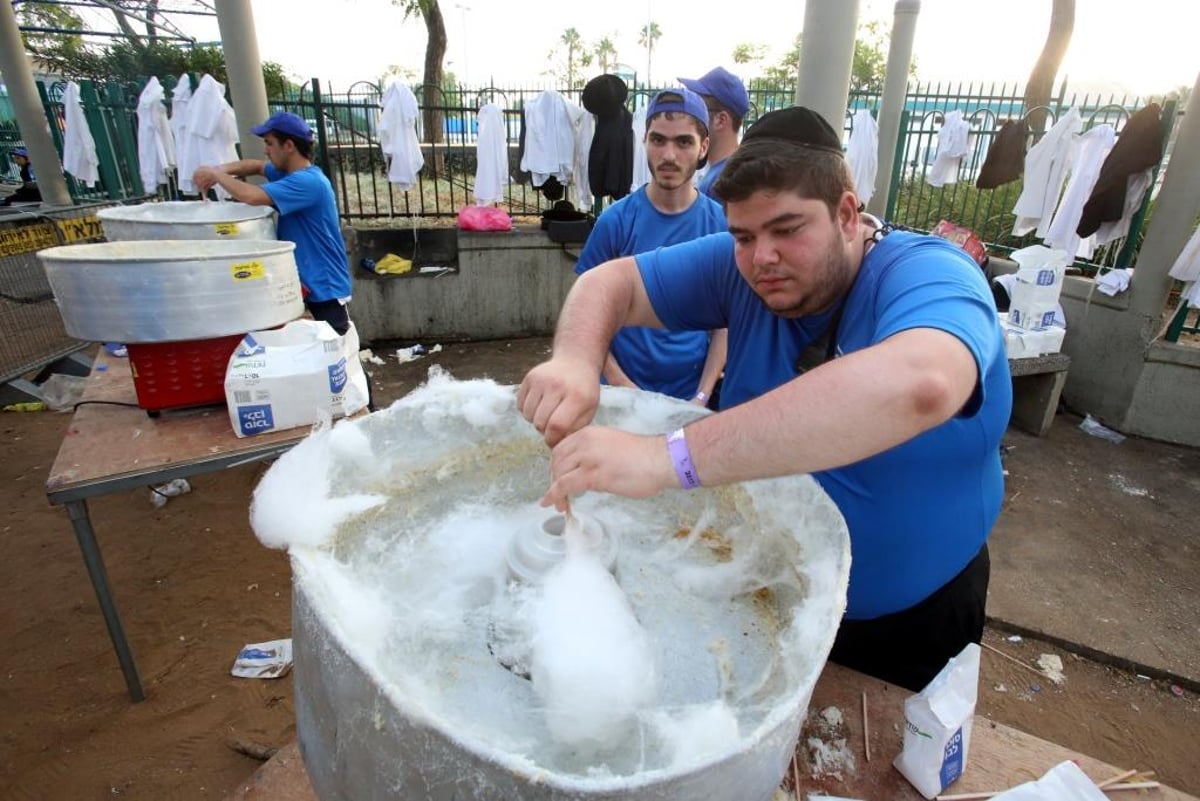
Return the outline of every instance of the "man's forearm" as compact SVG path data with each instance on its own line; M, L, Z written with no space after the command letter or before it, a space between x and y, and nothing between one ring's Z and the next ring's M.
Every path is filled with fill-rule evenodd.
M265 161L254 159L242 159L240 160L219 165L218 169L223 172L236 177L243 178L256 175L261 175L265 174Z
M822 365L760 397L687 426L687 444L701 482L711 486L755 479L818 471L851 464L895 446L947 420L962 408L976 383L978 370L968 349L948 333L914 328L875 346Z
M728 333L727 329L718 329L710 332L709 345L697 392L703 393L705 402L711 397L717 382L725 365L727 354Z
M214 176L216 183L224 189L237 201L253 205L272 205L270 197L262 187L244 181L236 177L231 173L218 170Z

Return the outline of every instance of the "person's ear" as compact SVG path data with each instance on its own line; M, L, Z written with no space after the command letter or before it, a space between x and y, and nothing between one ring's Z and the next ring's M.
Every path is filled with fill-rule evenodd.
M844 237L849 240L858 235L860 218L858 209L860 204L856 195L850 191L845 191L839 199L836 211L838 225Z

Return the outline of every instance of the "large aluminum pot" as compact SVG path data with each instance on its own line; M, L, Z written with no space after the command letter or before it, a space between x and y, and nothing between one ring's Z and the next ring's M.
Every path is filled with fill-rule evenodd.
M300 317L304 309L292 242L256 240L216 241L181 240L168 242L152 241L110 242L53 247L38 252L69 335L83 340L130 343L144 343L216 338L279 325Z
M552 602L536 586L510 580L509 546L522 532L541 526L549 512L537 505L550 465L543 439L517 412L515 388L433 374L425 384L385 410L314 434L275 463L256 489L250 519L261 541L275 547L289 546L293 572L294 687L298 742L316 797L324 801L768 801L790 763L811 695L844 612L850 561L848 528L832 500L810 476L793 476L726 487L668 491L641 501L588 492L571 500L579 521L594 520L620 541L612 572L653 652L659 684L632 716L628 706L597 743L580 736L561 740L561 714L541 692L539 642L570 648L556 631L527 624ZM670 431L706 413L691 404L646 392L605 387L595 422L634 432ZM606 691L613 661L593 652L598 667L581 696L619 697ZM566 590L590 606L599 594L585 580ZM589 637L604 641L605 624L581 623Z
M256 206L238 202L168 201L106 208L96 213L108 241L162 240L246 239L269 240L276 239L276 213L270 206Z

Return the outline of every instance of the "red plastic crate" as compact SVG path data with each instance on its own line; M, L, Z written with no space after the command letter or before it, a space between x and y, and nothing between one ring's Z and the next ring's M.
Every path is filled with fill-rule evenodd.
M224 381L229 359L244 335L238 334L219 338L173 342L132 344L126 345L139 407L153 413L163 410L225 403Z

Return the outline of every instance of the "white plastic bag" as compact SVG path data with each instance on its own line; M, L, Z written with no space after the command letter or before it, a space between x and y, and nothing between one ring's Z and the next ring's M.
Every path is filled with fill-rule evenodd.
M1070 761L1064 761L1047 772L1041 779L1017 786L994 797L992 801L1108 801L1108 796L1097 787L1076 764Z
M1009 320L1013 324L1026 329L1045 328L1053 325L1064 280L1066 269L1073 259L1066 251L1050 249L1042 245L1034 245L1012 252L1012 258L1020 265L1010 289L1011 302L1009 312Z
M957 656L953 658L921 692L905 700L905 727L902 751L893 764L925 798L932 799L957 779L966 767L978 687L980 647L970 642Z
M355 413L367 405L367 380L358 356L359 340L354 324L341 338L327 323L310 320L295 320L282 328L248 333L231 357L225 377L225 391L228 409L234 431L240 437L313 424L324 413L334 418Z

